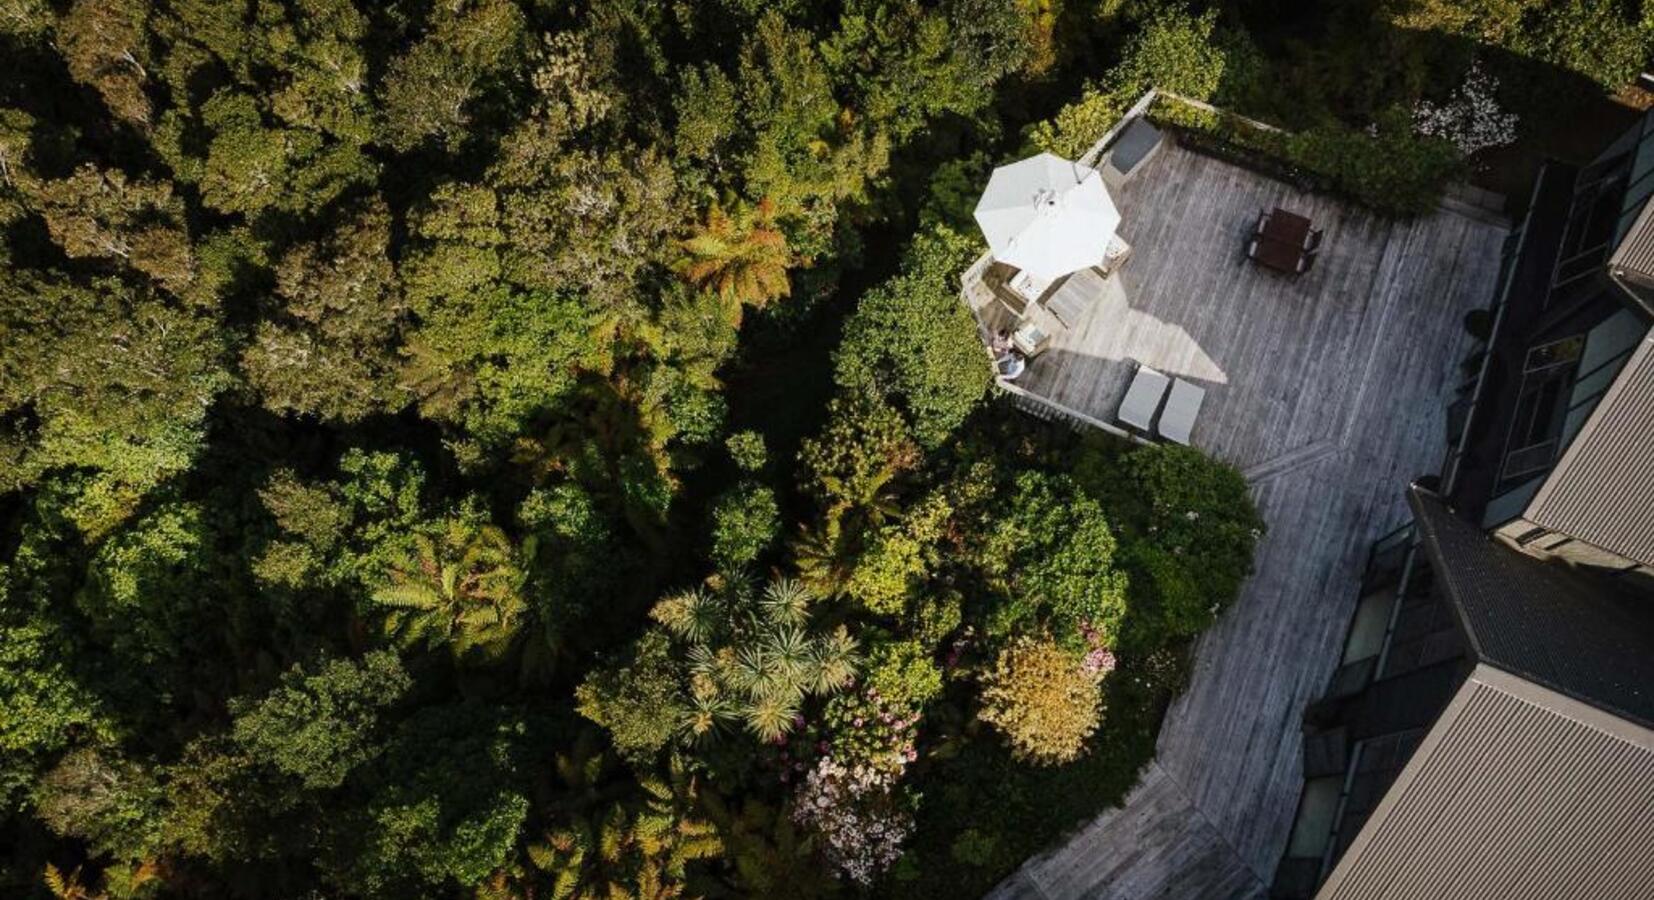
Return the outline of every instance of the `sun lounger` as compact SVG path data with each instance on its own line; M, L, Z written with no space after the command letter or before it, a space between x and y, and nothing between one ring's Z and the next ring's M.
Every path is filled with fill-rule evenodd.
M1204 389L1180 378L1174 378L1157 426L1158 433L1168 440L1187 445L1204 397Z
M1117 414L1118 421L1144 433L1151 433L1153 420L1170 383L1167 376L1147 366L1139 365L1130 384Z

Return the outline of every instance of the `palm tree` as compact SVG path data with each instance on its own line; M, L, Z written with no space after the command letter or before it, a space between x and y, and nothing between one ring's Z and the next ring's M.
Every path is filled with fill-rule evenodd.
M827 632L811 629L810 614L819 596L797 581L783 578L772 581L758 597L738 581L713 591L702 585L661 599L651 614L685 649L690 676L685 729L692 738L701 738L725 726L741 725L762 740L773 741L788 733L804 701L811 696L826 696L844 688L855 674L855 644L843 627Z
M477 649L494 658L508 647L528 609L520 591L526 578L510 538L499 527L452 520L438 534L416 533L413 548L387 566L386 580L371 593L374 603L387 611L385 627L391 638L405 645L448 646L457 658ZM532 556L532 537L525 545L525 555Z
M788 268L791 258L784 235L774 227L773 205L766 199L751 208L740 202L728 213L717 202L709 209L706 222L695 235L679 244L683 252L676 265L677 271L690 283L719 297L732 324L739 325L743 306L763 307L772 300L790 294Z

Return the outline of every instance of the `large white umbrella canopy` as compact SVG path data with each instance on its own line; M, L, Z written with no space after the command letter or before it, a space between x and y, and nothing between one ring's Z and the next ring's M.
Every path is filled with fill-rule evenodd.
M988 241L995 259L1049 281L1101 262L1122 218L1097 171L1045 152L995 169L975 210L975 217Z

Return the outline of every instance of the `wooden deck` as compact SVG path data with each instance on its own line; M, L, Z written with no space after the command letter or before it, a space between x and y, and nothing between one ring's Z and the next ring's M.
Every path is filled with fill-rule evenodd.
M1116 195L1133 258L1107 280L1089 270L1072 277L1056 290L1083 293L1091 311L1071 329L1056 330L1051 349L1033 361L1016 386L1101 421L1112 422L1135 360L1205 386L1207 393L1192 443L1244 470L1270 531L1258 548L1255 571L1234 607L1201 639L1189 688L1170 710L1159 737L1156 760L1122 808L1107 812L1046 855L1032 860L991 894L997 898L1262 897L1289 832L1301 784L1299 727L1302 706L1320 692L1336 661L1369 544L1406 519L1403 488L1410 479L1438 470L1445 450L1445 407L1457 382L1456 365L1471 345L1460 324L1465 311L1491 302L1505 227L1446 210L1411 222L1390 222L1331 198L1303 193L1255 173L1174 147L1166 147ZM1317 266L1295 281L1272 275L1243 260L1242 243L1260 209L1279 205L1308 216L1326 233ZM989 330L1009 321L984 283L967 283L966 297Z

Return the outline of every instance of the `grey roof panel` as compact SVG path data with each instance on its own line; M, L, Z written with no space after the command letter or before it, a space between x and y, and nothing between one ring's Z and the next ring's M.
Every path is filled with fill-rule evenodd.
M1596 900L1643 900L1654 895L1654 855L1646 851L1654 836L1654 732L1614 718L1484 664L1472 672L1322 887L1319 900L1421 900L1450 897L1462 900L1547 900L1587 896Z
M1654 335L1646 335L1529 505L1524 517L1540 525L1645 565L1654 565Z
M1654 203L1644 205L1638 216L1610 257L1609 262L1610 272L1617 277L1631 277L1646 283L1654 283Z
M1409 494L1424 551L1429 554L1433 577L1459 619L1474 652L1482 661L1646 726L1654 726L1654 604L1622 593L1610 579L1530 556L1497 542L1449 511L1439 496L1414 487Z

